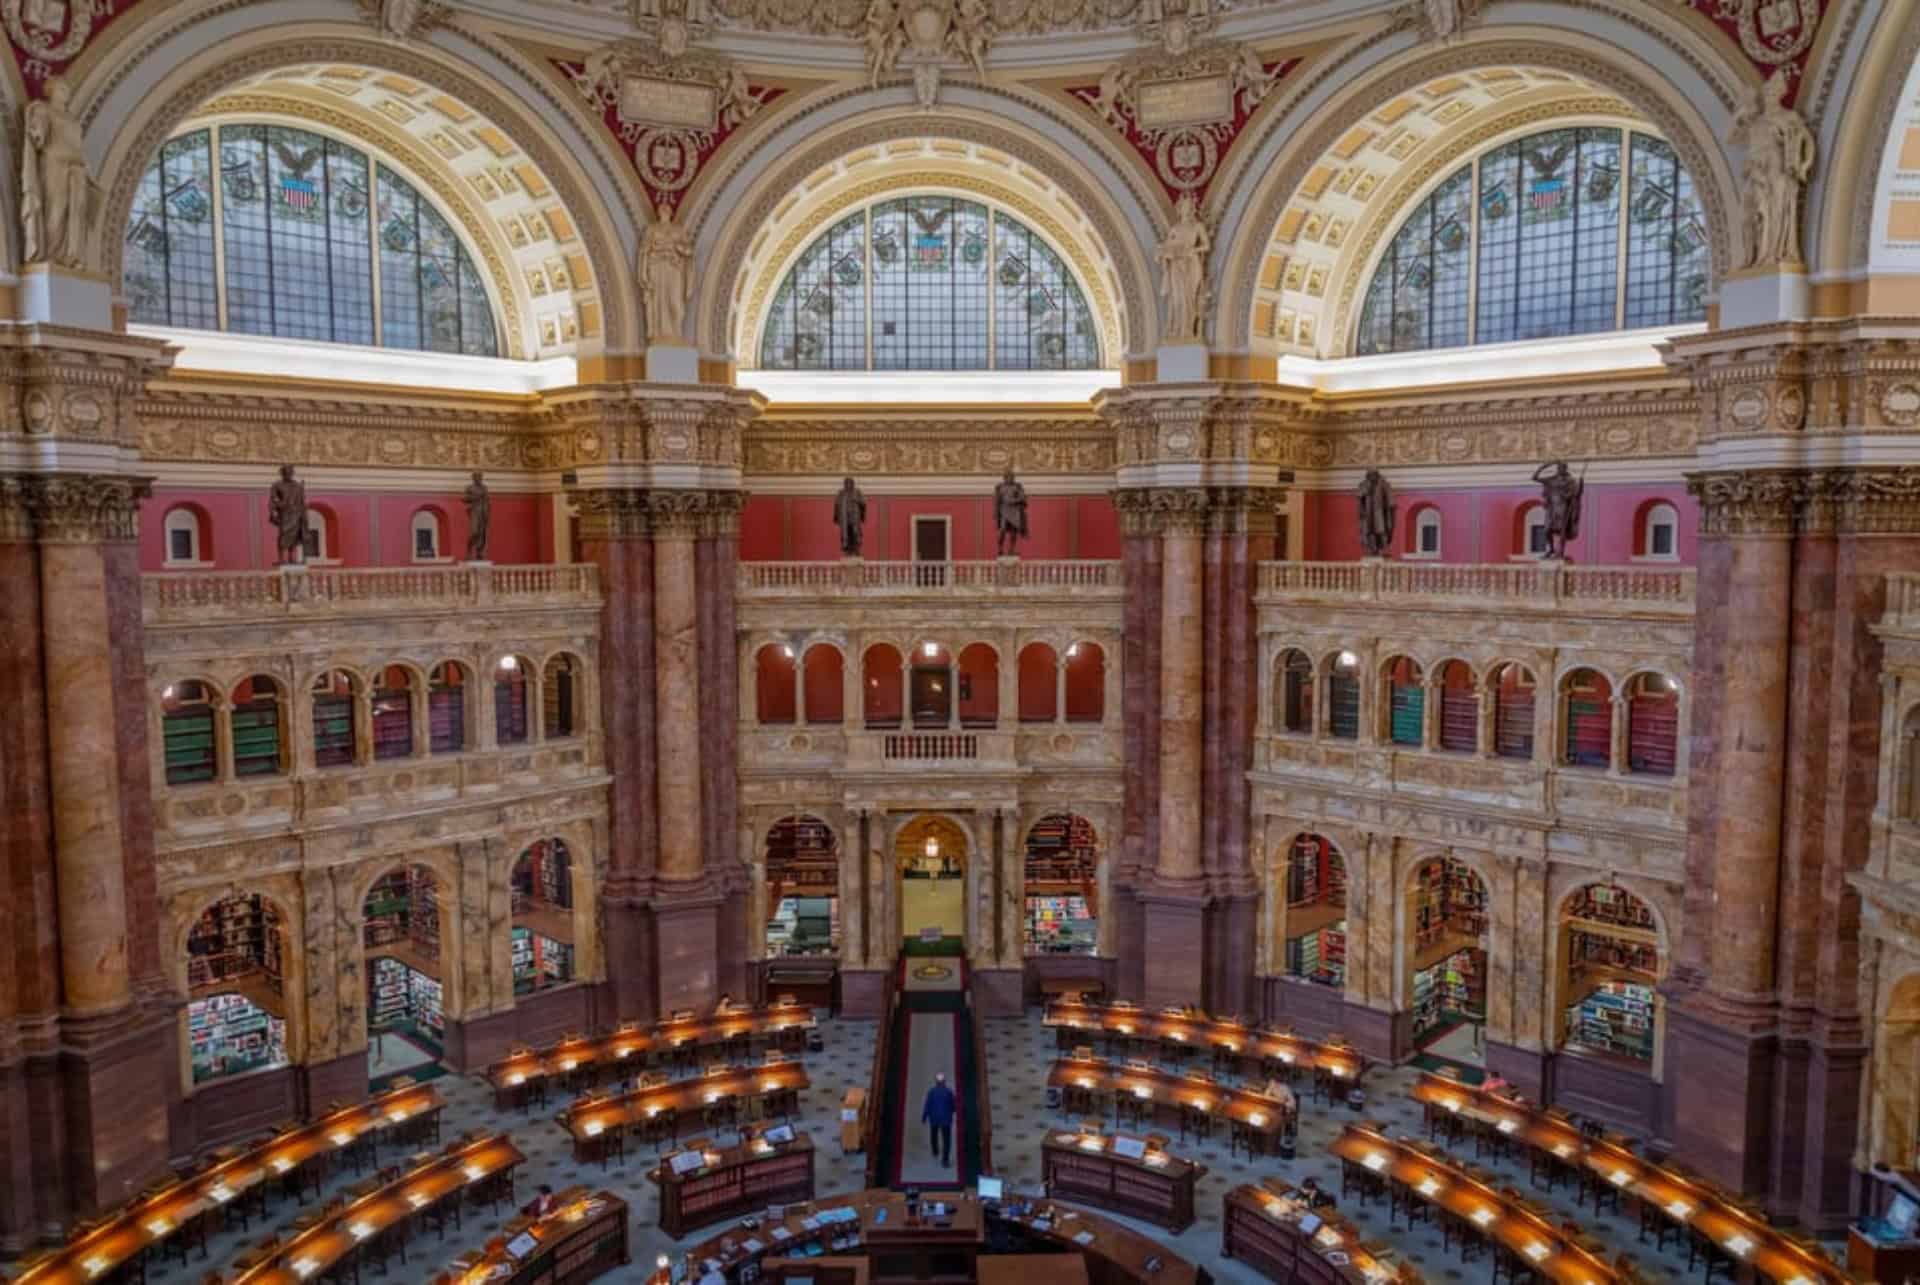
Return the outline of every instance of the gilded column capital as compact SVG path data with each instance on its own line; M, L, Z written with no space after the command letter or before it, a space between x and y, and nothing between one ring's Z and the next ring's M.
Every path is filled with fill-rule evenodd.
M45 543L88 543L136 539L140 503L150 496L152 479L113 474L75 474L30 474L0 480L0 538L18 541L30 537Z
M1792 534L1805 493L1805 474L1786 470L1744 470L1686 475L1687 490L1700 503L1703 534L1724 536Z
M1163 535L1184 536L1204 534L1208 527L1211 495L1206 487L1154 487L1150 504L1159 530Z
M649 502L647 492L639 488L591 488L571 491L567 494L581 516L582 536L587 539L600 540L643 538L648 532Z
M656 490L648 494L647 510L653 536L658 540L693 539L708 533L710 521L710 494L700 490Z
M715 490L707 492L707 522L703 534L723 538L738 537L740 518L748 498L748 492L741 490Z
M1233 535L1271 535L1277 531L1277 515L1284 502L1284 488L1271 486L1250 486L1246 487L1214 487L1209 490L1209 530L1215 533ZM1291 474L1286 474L1286 480L1291 480Z
M1823 470L1811 476L1809 487L1809 519L1816 503L1830 519L1835 534L1920 535L1920 467L1891 467Z

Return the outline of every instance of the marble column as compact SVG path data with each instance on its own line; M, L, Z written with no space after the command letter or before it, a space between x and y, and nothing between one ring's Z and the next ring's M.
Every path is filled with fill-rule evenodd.
M706 868L702 746L701 638L696 545L706 521L708 498L705 492L651 492L648 503L653 542L655 758L657 766L656 813L659 848L654 916L657 933L657 964L661 1003L667 1009L704 1008L720 995L720 907L723 891Z
M651 557L646 542L646 498L643 491L617 488L576 492L572 497L582 519L582 557L598 566L602 596L598 685L600 724L607 770L621 785L608 795L607 874L601 890L602 930L610 1002L617 1019L650 1021L659 1011L654 984L654 934L648 902L653 861L652 779L655 749L652 739ZM480 687L480 744L483 749L492 742L491 675L483 675Z
M1144 994L1146 971L1143 907L1139 897L1152 872L1158 834L1159 678L1161 563L1159 538L1149 490L1120 490L1114 496L1123 532L1123 575L1126 588L1119 662L1122 667L1121 713L1128 733L1122 738L1123 795L1119 836L1107 848L1112 865L1111 893L1101 910L1103 931L1116 955L1114 989L1120 997L1139 999Z
M1194 488L1155 492L1155 506L1162 519L1159 632L1158 848L1151 879L1142 897L1144 950L1153 962L1144 979L1143 1001L1150 1006L1203 1003L1205 988L1204 916L1206 889L1202 827L1205 639L1203 609L1203 537L1207 498L1205 490Z

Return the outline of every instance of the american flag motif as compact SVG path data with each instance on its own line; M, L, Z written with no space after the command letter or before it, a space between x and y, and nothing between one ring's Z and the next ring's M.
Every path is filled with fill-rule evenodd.
M1558 207L1565 198L1565 185L1562 179L1535 180L1530 186L1530 198L1532 206L1539 212L1547 212Z
M303 211L311 210L317 204L317 194L316 185L311 181L288 176L281 179L281 184L283 199L290 207Z

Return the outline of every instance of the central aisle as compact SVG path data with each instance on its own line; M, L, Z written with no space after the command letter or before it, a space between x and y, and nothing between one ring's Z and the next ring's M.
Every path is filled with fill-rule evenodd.
M898 1051L899 1080L895 1185L936 1186L972 1184L979 1172L981 1143L979 1103L984 1092L983 1069L974 1064L973 1017L966 1003L963 962L957 957L908 958L904 961L903 998L903 1045ZM955 1091L957 1102L951 1166L932 1154L929 1128L919 1119L925 1098L936 1074L944 1072Z

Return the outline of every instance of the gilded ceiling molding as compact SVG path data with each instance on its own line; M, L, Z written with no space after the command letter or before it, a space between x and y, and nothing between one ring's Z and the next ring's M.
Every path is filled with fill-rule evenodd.
M525 283L500 232L498 223L476 211L465 187L440 159L402 131L377 127L370 113L365 117L323 104L264 91L225 94L206 104L195 117L215 116L241 118L276 116L312 125L389 154L410 178L427 187L457 219L493 281L508 342L508 358L525 358L538 342L520 307ZM206 127L191 120L183 125L183 132ZM573 285L593 292L594 281Z
M1538 104L1484 121L1455 137L1445 138L1446 147L1423 158L1417 165L1398 169L1389 185L1369 205L1369 212L1358 237L1350 237L1336 273L1339 284L1331 321L1320 330L1322 356L1333 358L1348 356L1356 321L1352 304L1361 284L1370 281L1381 242L1396 230L1417 199L1445 175L1507 135L1560 121L1601 119L1607 124L1631 129L1637 122L1625 113L1623 102L1610 96L1587 96Z
M255 31L251 37L268 42L247 52L229 55L183 83L155 90L129 125L109 143L102 218L106 227L123 228L128 221L135 193L153 157L184 121L230 87L285 68L328 62L392 72L445 92L508 133L572 219L605 306L605 347L612 352L630 351L635 345L633 308L617 301L622 282L630 281L624 250L608 242L602 230L607 213L590 187L583 187L539 130L523 126L525 108L464 68L422 52L421 47L357 36L295 42L275 37L271 31ZM105 238L105 271L118 292L122 280L124 239L118 235ZM121 74L153 49L150 41L122 63ZM103 90L92 95L88 109L95 110L106 95Z
M767 302L798 254L815 237L825 232L842 213L899 192L941 190L980 196L1012 211L1067 257L1101 324L1102 354L1106 366L1117 366L1122 352L1123 320L1117 313L1104 276L1075 235L1035 201L1015 189L964 172L919 168L883 175L839 192L809 212L806 220L789 229L778 245L760 260L762 266L739 313L739 347L734 351L743 365L757 365L759 341Z
M1122 347L1110 359L1151 351L1157 334L1157 297L1143 248L1106 205L1120 194L1081 177L1073 163L1087 164L1083 158L1061 155L1054 140L1038 137L1014 122L963 116L957 107L938 117L938 137L997 151L1043 175L1086 220L1113 265L1121 286ZM750 206L723 214L732 236L716 245L709 263L750 263L753 242L778 208L810 176L852 153L897 141L929 137L931 119L924 113L890 109L887 117L855 124L784 158L783 163L756 174L749 190L756 194ZM1100 156L1108 165L1096 178L1113 177L1158 229L1166 222L1160 197L1141 186L1139 166L1121 162L1106 151L1108 139L1090 133L1090 121L1068 119L1057 102L1013 95L996 86L967 85L966 93L1010 99L1057 124L1063 136L1084 145L1084 156ZM861 86L806 99L774 128L755 132L755 147L721 159L728 165L709 169L698 185L689 220L698 234L712 215L711 200L738 174L765 158L767 144L834 103L870 92ZM731 353L737 314L731 303L737 278L713 271L697 297L695 314L702 346L709 354Z
M1711 259L1717 274L1730 265L1732 214L1739 204L1723 186L1729 173L1711 133L1687 120L1645 78L1647 66L1622 54L1616 59L1538 38L1500 37L1497 29L1485 30L1437 50L1425 46L1390 57L1389 68L1356 70L1350 65L1364 44L1344 58L1329 58L1318 67L1321 78L1344 76L1357 80L1357 88L1314 113L1317 123L1286 150L1284 162L1271 172L1238 229L1232 248L1220 258L1235 275L1220 288L1216 325L1219 346L1239 352L1249 347L1260 266L1278 223L1308 174L1357 122L1399 96L1441 76L1499 66L1536 67L1570 74L1625 100L1672 146L1694 179L1708 224ZM1270 132L1294 123L1285 114L1267 121Z

